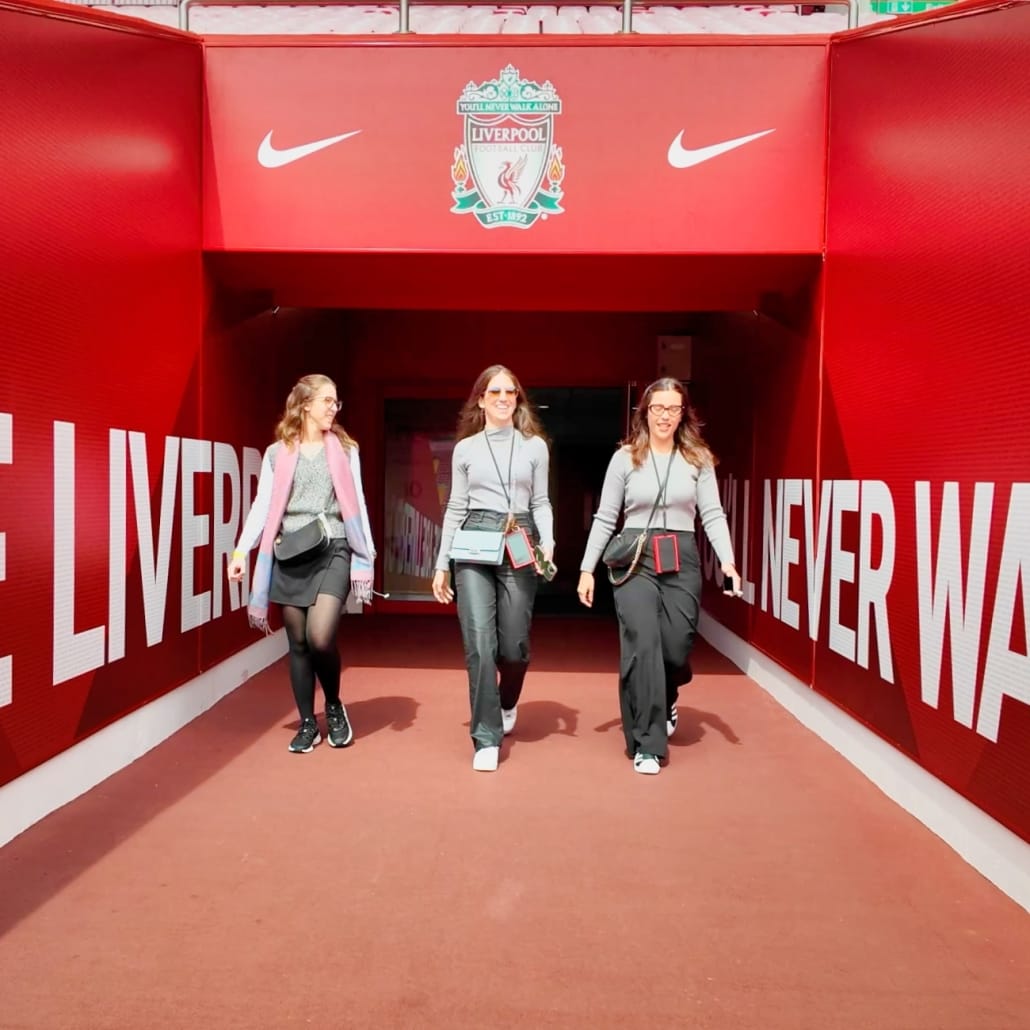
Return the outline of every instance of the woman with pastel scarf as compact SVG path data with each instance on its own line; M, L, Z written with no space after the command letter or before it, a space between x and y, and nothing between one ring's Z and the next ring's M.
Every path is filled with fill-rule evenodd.
M303 376L291 390L273 442L264 453L256 496L227 570L231 582L243 579L249 551L259 544L248 606L249 624L269 633L268 604L279 603L289 643L290 680L300 717L300 728L288 747L291 752L308 753L322 741L314 710L316 676L324 692L328 742L334 747L345 747L353 741L353 731L340 697L341 665L337 639L342 609L349 593L362 603L371 603L375 551L365 506L357 444L334 420L340 407L334 382L322 374ZM275 547L281 539L304 529L304 536L316 520L321 521L328 540L315 550L287 560L276 558Z

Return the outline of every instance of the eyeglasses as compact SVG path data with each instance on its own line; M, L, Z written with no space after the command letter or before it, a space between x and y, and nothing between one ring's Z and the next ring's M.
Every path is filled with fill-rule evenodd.
M518 390L515 388L489 388L486 392L490 397L496 399L502 396L509 396L518 397Z
M671 405L649 404L648 409L652 415L659 416L666 413L674 417L681 415L683 411L683 405Z
M326 408L335 412L340 410L342 406L340 402L337 399L328 397L324 397L319 399Z

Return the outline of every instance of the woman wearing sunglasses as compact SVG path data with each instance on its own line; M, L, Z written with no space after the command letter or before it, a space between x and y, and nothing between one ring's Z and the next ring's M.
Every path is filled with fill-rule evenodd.
M514 730L519 700L530 658L529 636L539 571L531 545L539 543L544 561L550 563L554 547L552 510L548 495L549 450L537 419L515 375L503 365L492 365L479 375L460 414L452 463L451 489L443 521L442 538L431 588L439 603L450 603L456 595L470 688L471 718L470 731L474 749L473 768L478 771L496 771L502 737ZM472 549L454 550L454 590L448 574L458 530L463 538L472 542ZM483 554L474 551L477 537L484 542Z
M249 551L259 543L248 608L250 624L268 632L268 603L279 603L289 643L289 676L300 719L300 728L289 745L290 752L309 753L322 741L314 712L316 676L324 692L328 742L335 748L348 746L354 734L340 697L341 666L337 638L342 609L349 593L362 603L371 603L375 552L363 492L357 443L334 421L340 408L335 384L326 376L314 374L301 378L290 391L273 443L264 453L257 492L228 568L229 580L242 580Z
M620 708L627 753L633 756L635 772L657 774L666 755L668 739L676 730L678 690L693 678L689 660L698 623L702 578L694 531L697 515L720 561L723 575L732 580L732 594L740 595L741 582L734 563L733 547L714 472L715 459L702 438L698 418L689 404L685 388L678 380L663 377L646 388L634 413L629 434L610 462L581 565L578 594L583 605L593 605L595 567L604 554L612 583L620 634ZM608 548L620 515L623 519L623 531Z

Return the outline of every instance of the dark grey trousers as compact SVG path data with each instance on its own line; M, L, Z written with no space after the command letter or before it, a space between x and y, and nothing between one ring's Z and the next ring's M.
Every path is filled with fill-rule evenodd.
M470 732L475 748L500 745L502 739L501 708L510 709L518 703L530 659L530 629L538 579L534 565L513 570L506 557L503 566L493 566L456 562L454 566L456 597L469 681L471 712Z
M620 631L620 709L627 751L631 754L642 752L664 759L667 749L667 714L677 698L679 687L689 681L692 675L689 662L698 623L702 582L700 563L693 532L679 532L680 571L656 575L651 544L646 545L637 571L622 585L613 589Z

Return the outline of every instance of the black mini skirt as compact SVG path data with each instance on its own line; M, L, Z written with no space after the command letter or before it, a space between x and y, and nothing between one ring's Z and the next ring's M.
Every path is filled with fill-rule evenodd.
M334 538L332 546L308 561L282 565L274 560L268 599L274 603L302 608L311 607L320 593L330 594L345 601L350 591L351 550L345 538Z

